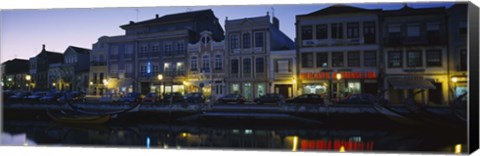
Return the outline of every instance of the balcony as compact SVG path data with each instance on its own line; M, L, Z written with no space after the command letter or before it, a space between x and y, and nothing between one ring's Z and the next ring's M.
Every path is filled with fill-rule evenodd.
M124 59L129 60L133 59L134 55L132 54L125 54L124 57Z
M119 55L109 55L109 59L112 60L117 60L119 57Z
M445 37L438 35L430 35L430 36L410 37L403 36L393 37L387 37L383 38L384 44L387 46L396 46L409 45L407 46L414 45L445 45L446 43L446 37Z
M101 62L91 61L90 64L90 66L106 66L106 62Z
M361 45L365 43L364 40L364 38L349 38L347 39L321 39L303 40L302 43L302 47L306 47L323 46L332 46L351 45Z

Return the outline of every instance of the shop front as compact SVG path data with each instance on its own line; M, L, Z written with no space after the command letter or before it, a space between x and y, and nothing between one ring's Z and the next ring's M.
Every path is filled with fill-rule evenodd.
M252 101L256 98L265 95L267 92L267 83L263 82L243 82L245 83L237 82L233 82L235 83L230 83L229 87L231 95L232 94L239 94L243 96L248 100L246 101Z
M378 87L377 82L377 72L319 72L317 73L301 73L300 76L301 86L301 90L302 94L317 94L321 95L329 101L334 101L339 100L352 94L365 93L375 95L377 94Z

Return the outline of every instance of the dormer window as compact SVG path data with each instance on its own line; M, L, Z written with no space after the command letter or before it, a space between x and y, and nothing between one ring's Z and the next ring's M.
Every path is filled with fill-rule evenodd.
M202 43L204 44L208 44L210 41L211 40L209 36L203 36L201 40Z

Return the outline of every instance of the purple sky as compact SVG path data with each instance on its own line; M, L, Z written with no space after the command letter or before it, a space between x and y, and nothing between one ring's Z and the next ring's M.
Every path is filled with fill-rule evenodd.
M275 15L280 21L280 29L285 33L293 40L295 36L295 15L310 13L331 5L332 4L314 4L310 5L266 5L244 6L205 6L183 7L153 7L129 8L58 9L28 10L2 10L0 13L0 42L1 62L15 58L27 59L38 54L43 44L45 44L47 50L59 52L63 53L66 48L70 45L91 49L91 45L96 42L98 38L105 35L110 36L123 35L124 31L118 27L131 21L137 21L137 8L138 10L138 21L153 19L157 13L161 16L168 14L206 9L212 9L223 27L226 15L230 19L235 19L248 17L265 16L267 11L272 12L273 6ZM366 4L350 4L357 7L370 8L397 9L403 7L402 3L389 4L385 3L378 4L372 3ZM453 3L415 3L408 5L412 7L427 7L450 6Z

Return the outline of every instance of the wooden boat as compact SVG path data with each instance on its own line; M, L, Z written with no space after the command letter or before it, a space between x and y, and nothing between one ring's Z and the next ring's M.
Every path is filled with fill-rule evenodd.
M65 123L80 124L102 124L107 122L111 119L111 115L89 115L81 114L71 111L59 110L57 111L47 110L47 115L53 120L57 122Z
M100 124L105 123L112 119L112 118L116 118L119 114L130 112L138 111L140 106L140 102L126 109L122 110L106 112L102 111L89 111L81 108L72 104L70 100L66 100L66 105L70 107L70 109L68 110L59 110L55 111L51 110L47 110L47 115L53 120L57 122L65 123L86 124Z
M379 112L384 115L388 118L394 121L405 125L416 126L430 126L453 127L467 125L462 115L459 115L457 108L439 107L428 107L421 105L415 103L412 98L406 98L406 105L403 107L394 108L389 106L380 104L378 103L374 104L374 108ZM453 101L460 101L457 99L465 97L463 95Z

